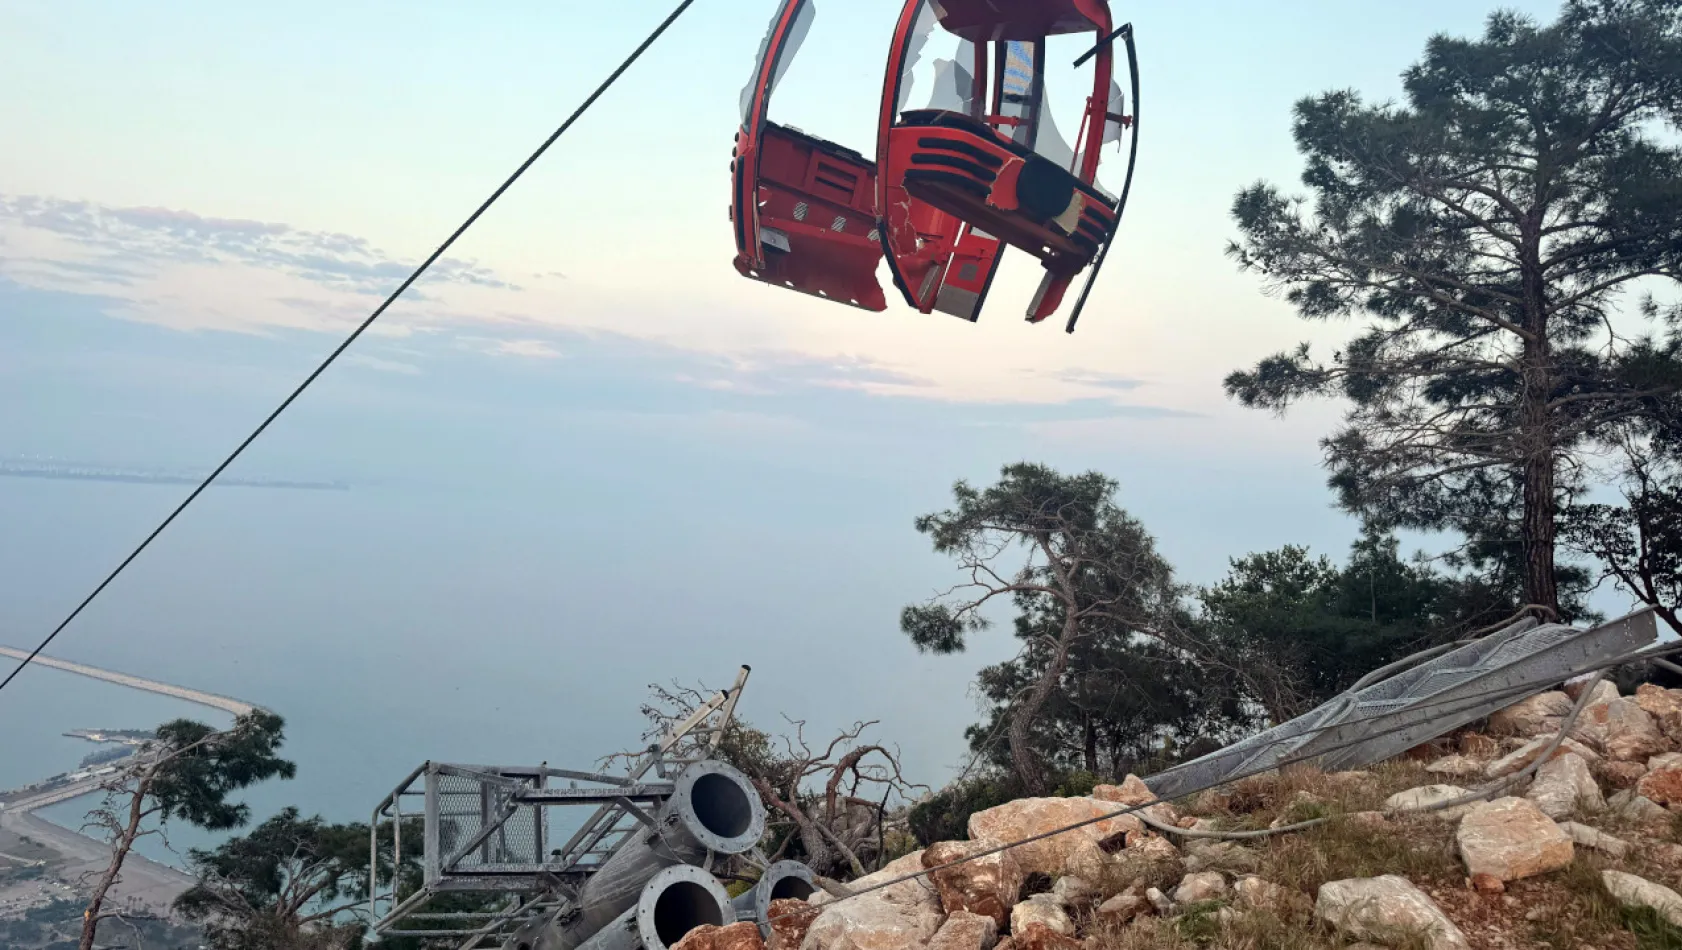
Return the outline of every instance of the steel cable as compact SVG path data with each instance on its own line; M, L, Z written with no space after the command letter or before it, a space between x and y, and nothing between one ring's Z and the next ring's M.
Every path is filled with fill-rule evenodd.
M946 870L1092 825L1137 813L1161 802L1153 800L1099 815L980 851L936 866L898 876L862 889L848 889L849 893L821 906L826 908L842 901L928 876L939 870ZM1413 727L1414 723L1404 724L1329 747L1304 753L1187 791L1180 798L1325 755ZM1585 674L1602 672L1621 666L1682 652L1682 642L1657 645L1572 670L1559 679L1560 683ZM1531 696L1540 691L1532 687L1491 690L1465 699L1466 708L1473 708L1493 697L1523 693ZM765 923L810 912L796 911L768 917ZM1315 728L1314 733L1352 724L1345 722ZM1583 694L1574 708L1582 705L1592 688ZM1275 741L1295 741L1301 735ZM1556 749L1564 733L1551 746ZM1490 794L1485 790L1476 797Z
M354 342L499 199L624 73L695 1L683 0L656 28L536 150L341 343L184 499L25 659L0 682L1 691L71 623L227 468Z

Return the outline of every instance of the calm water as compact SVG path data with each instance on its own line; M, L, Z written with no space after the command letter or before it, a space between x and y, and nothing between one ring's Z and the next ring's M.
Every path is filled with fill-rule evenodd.
M650 682L679 679L724 686L743 662L755 668L741 713L774 724L782 712L826 726L872 718L930 781L961 755L961 730L972 709L964 690L984 655L948 660L916 657L897 632L897 603L931 588L944 574L914 563L921 546L902 523L820 530L793 505L777 516L775 491L758 492L746 505L774 509L770 518L723 503L707 514L684 492L639 491L634 479L585 476L554 492L482 497L408 487L346 492L212 490L52 646L52 655L245 699L275 709L288 719L286 753L300 766L297 780L256 787L247 797L259 819L290 803L336 820L362 820L411 768L425 760L592 765L598 757L637 743L644 725L636 712ZM179 487L0 479L0 642L23 647L37 639L182 495ZM180 715L222 721L217 711L44 668L30 668L0 696L0 786L23 784L72 767L96 746L60 735L76 727L146 727ZM42 813L61 824L78 825L86 800ZM810 565L841 562L850 584L840 587ZM907 553L883 558L891 534ZM202 845L204 837L182 832L176 845Z

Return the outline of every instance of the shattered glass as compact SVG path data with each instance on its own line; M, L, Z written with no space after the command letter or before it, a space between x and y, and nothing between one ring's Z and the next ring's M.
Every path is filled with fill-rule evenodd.
M970 68L975 58L974 44L938 28L938 12L926 1L920 9L909 37L902 67L896 101L896 112L924 109L939 109L979 116L974 90L974 78Z
M777 26L790 5L800 8L790 26L788 35L780 51L767 93L768 102L807 37L815 14L816 0L787 0L773 17L761 42L750 77L740 96L739 105L740 116L744 126L748 123L757 91L757 80L769 51Z

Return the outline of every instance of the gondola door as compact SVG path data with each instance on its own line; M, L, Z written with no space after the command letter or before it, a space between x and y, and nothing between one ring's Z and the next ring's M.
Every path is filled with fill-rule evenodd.
M733 191L731 214L737 249L734 264L739 273L752 279L872 311L886 310L886 301L875 273L882 253L876 238L875 165L858 152L767 120L771 95L812 25L817 0L785 0L773 19L762 42L754 73L741 96L741 122L732 159Z

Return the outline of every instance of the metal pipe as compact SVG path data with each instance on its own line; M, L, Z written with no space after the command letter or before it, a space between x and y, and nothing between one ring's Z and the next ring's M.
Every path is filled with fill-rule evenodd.
M535 922L520 929L503 945L510 950L581 950L668 950L695 928L706 925L723 926L734 921L735 912L725 891L711 874L693 865L679 864L660 870L641 888L633 904L579 945L568 941L574 934L561 922Z
M673 866L704 865L709 871L712 854L738 855L754 848L764 835L765 815L763 803L746 775L718 760L703 760L690 765L674 780L672 793L655 816L637 812L647 824L634 829L580 888L575 911L557 918L544 935L556 950L574 950L636 906L650 879Z
M732 903L738 921L754 921L759 925L762 935L768 938L770 933L770 905L774 900L791 899L808 900L818 889L810 869L801 862L786 860L770 865L754 887L733 899Z

